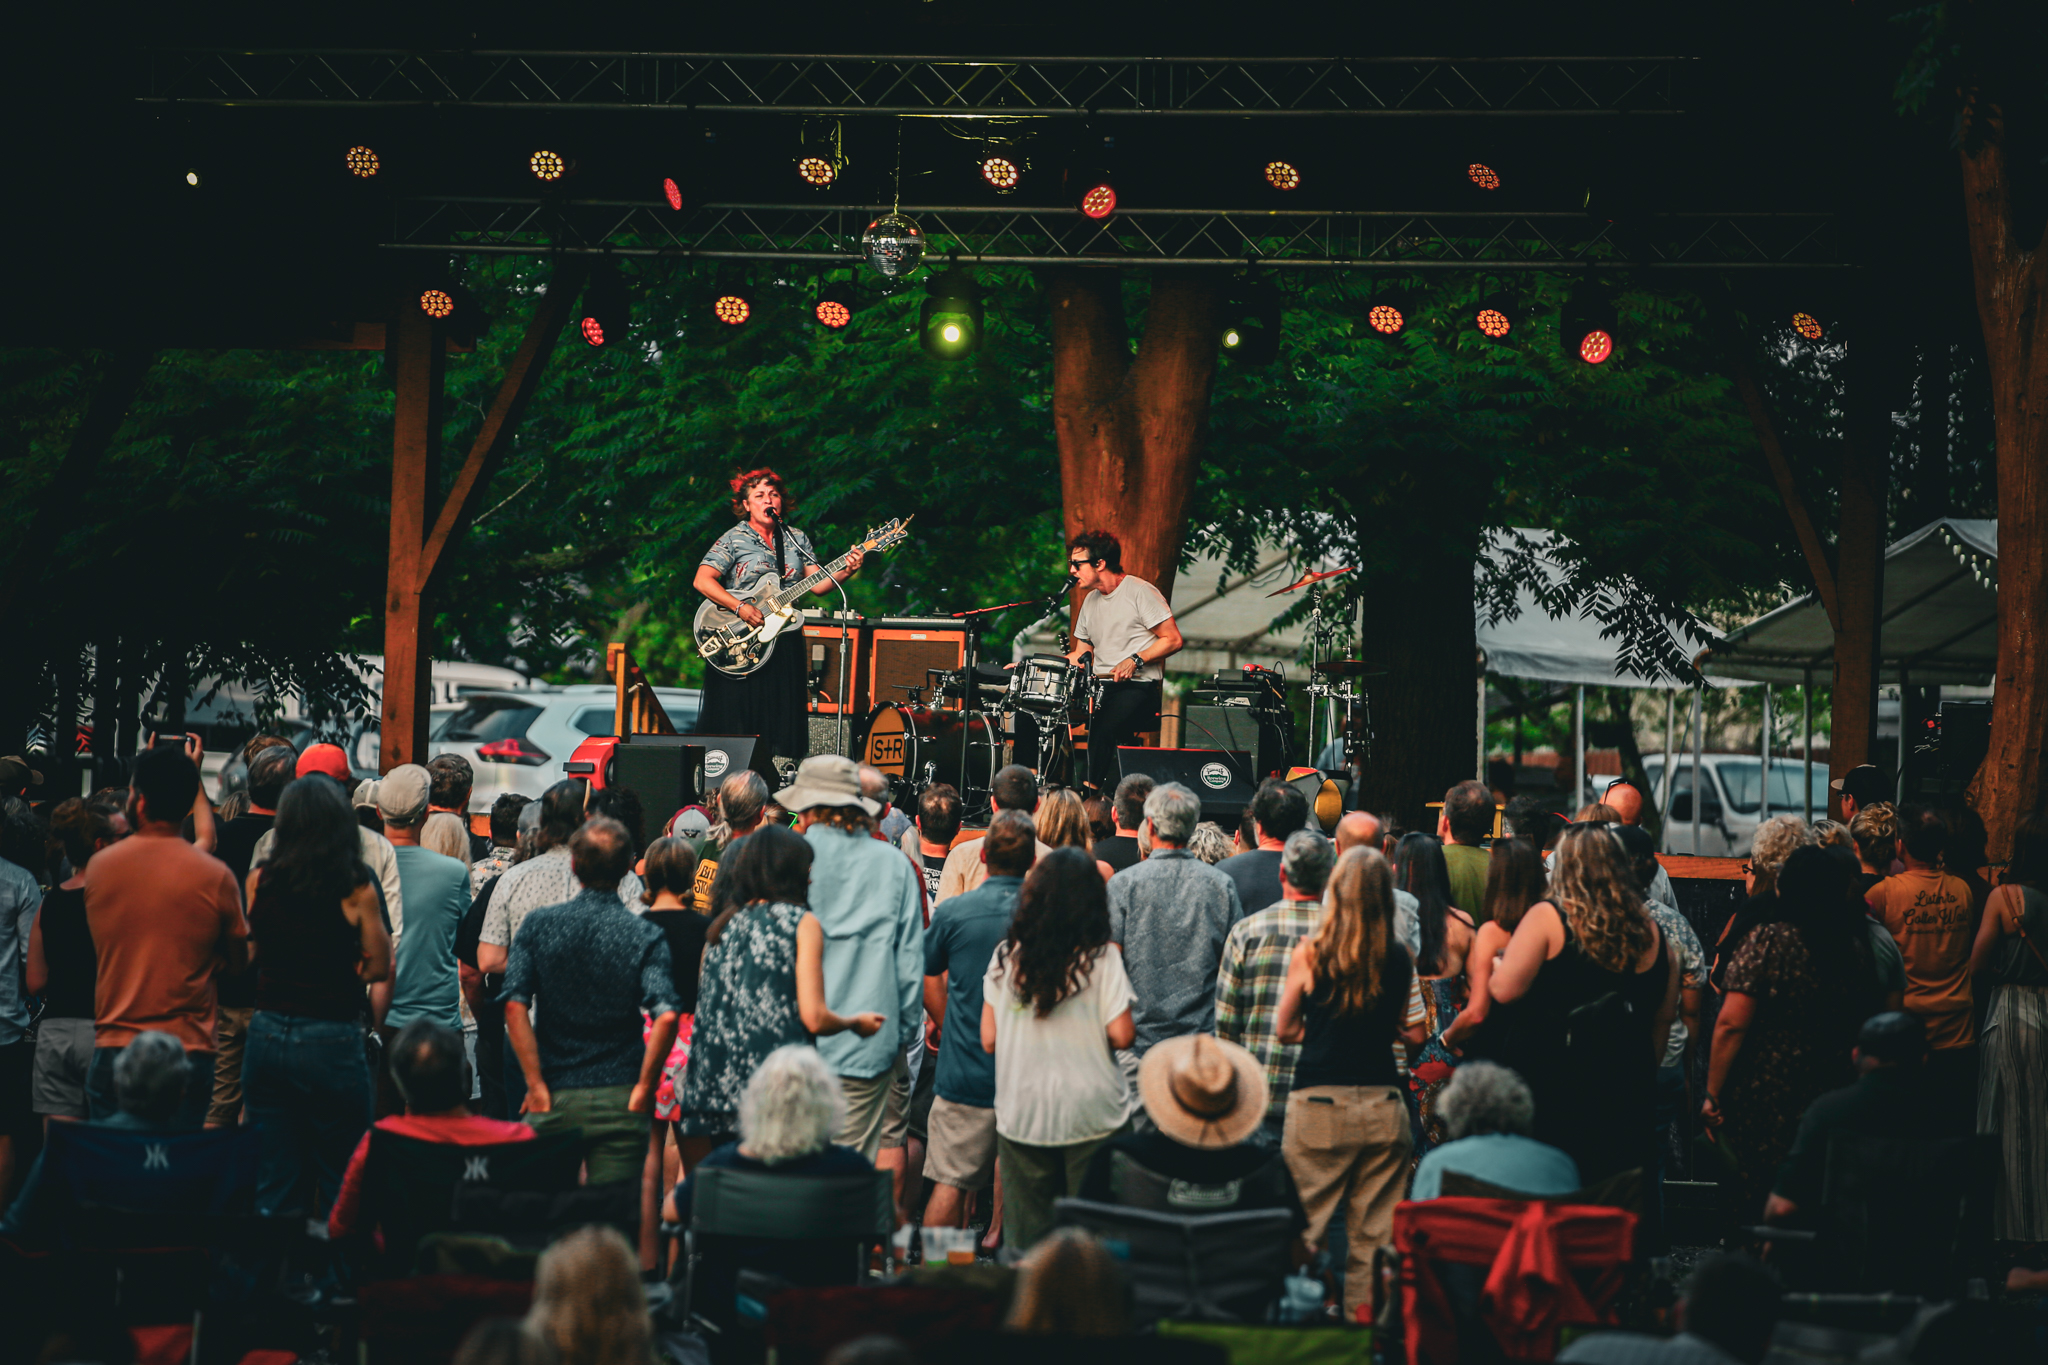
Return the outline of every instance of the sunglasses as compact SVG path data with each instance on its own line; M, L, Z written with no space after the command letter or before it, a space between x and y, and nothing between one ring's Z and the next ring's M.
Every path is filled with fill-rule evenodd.
M1071 569L1104 563L1102 559L1094 559L1084 558L1082 559L1071 559L1067 561Z

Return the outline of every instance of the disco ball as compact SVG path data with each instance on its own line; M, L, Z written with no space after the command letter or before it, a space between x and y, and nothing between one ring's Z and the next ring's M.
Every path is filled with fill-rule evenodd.
M898 278L914 272L921 263L925 248L925 240L915 221L893 212L871 222L862 237L863 252L869 264L883 277Z

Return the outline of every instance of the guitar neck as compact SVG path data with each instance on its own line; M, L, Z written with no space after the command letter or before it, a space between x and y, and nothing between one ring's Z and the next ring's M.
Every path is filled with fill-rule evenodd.
M851 551L800 580L784 588L774 599L775 609L779 610L798 600L805 594L846 567Z

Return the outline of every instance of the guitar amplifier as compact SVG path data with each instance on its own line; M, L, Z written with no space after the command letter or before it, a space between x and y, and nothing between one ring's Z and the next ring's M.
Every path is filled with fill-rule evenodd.
M801 647L805 653L806 693L810 714L836 716L844 708L851 717L865 716L873 704L869 682L868 621L855 617L843 622L834 616L808 615L802 628ZM852 656L847 678L847 697L840 698L842 623L846 631L845 640ZM784 641L784 647L799 647L797 640Z
M876 618L868 621L869 641L866 651L873 706L905 702L911 697L907 687L920 687L927 704L937 704L929 689L928 669L957 670L965 665L967 631L957 618L942 618Z
M1255 705L1188 705L1183 708L1181 737L1184 744L1243 752L1252 756L1257 774L1262 777L1284 770L1287 764L1287 736L1286 713Z

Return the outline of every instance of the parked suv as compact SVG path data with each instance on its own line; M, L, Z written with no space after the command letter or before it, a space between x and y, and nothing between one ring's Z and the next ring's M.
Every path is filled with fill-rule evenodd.
M509 792L534 798L565 776L565 764L584 738L614 734L615 689L601 684L470 694L459 706L437 722L429 737L430 754L456 753L469 760L476 775L469 806L472 813L488 812L499 795ZM694 730L701 705L701 693L695 689L657 688L656 692L674 727L684 734Z
M1755 753L1704 753L1699 762L1704 789L1698 850L1693 847L1693 764L1690 754L1676 754L1669 797L1664 851L1683 854L1698 853L1708 856L1738 856L1747 854L1755 831L1763 816L1761 757ZM1804 759L1773 757L1770 770L1769 813L1806 816L1806 799L1801 789L1805 767ZM1812 782L1812 809L1816 819L1828 811L1828 771L1825 763L1815 763ZM1643 765L1654 792L1661 787L1663 754L1645 756Z

